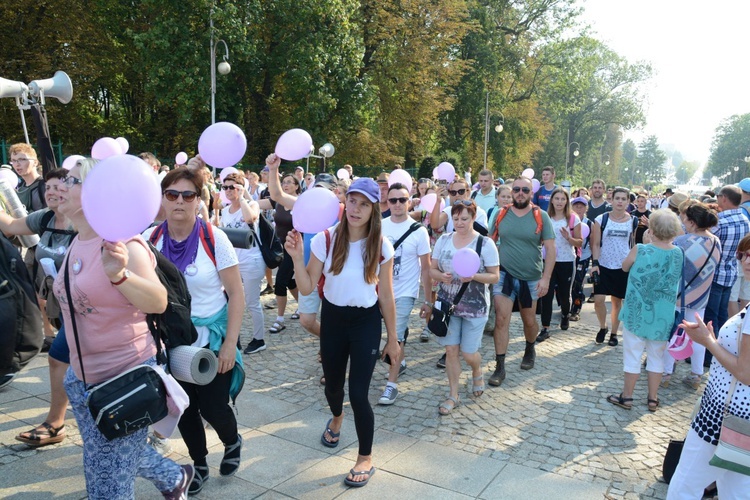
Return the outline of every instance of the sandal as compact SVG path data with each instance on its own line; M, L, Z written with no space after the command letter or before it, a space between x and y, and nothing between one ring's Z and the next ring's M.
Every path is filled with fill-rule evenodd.
M329 428L331 424L333 419L332 418L327 422L326 428L324 432L321 436L321 443L325 446L331 448L336 448L339 444L340 430L338 433L334 432ZM336 441L331 441L325 438L327 433L331 439L336 439Z
M242 436L238 434L236 442L231 445L225 446L224 455L220 464L220 476L233 476L239 468L241 459L241 449L243 442Z
M23 432L14 438L32 447L40 447L61 442L65 437L65 424L64 424L57 428L55 428L47 422L43 422L42 424L28 431Z
M194 495L200 493L204 487L204 483L209 479L209 467L206 465L194 465L194 476L188 488L188 495Z
M283 322L274 322L272 326L269 330L269 333L276 334L277 334L286 329L286 327Z
M443 403L439 404L438 410L440 415L449 415L453 409L459 406L460 398L455 398L449 395L448 395Z
M293 320L298 320L300 317L299 311L298 310L294 310L296 311L289 317Z
M657 411L657 409L660 403L658 399L647 399L648 409L649 411L653 412Z
M485 387L483 375L481 375L476 377L472 377L471 388L471 394L475 397L479 397L484 393ZM478 380L481 384L476 384Z
M376 470L374 466L370 470L362 471L356 471L353 467L350 471L351 479L347 476L344 480L344 482L347 486L354 487L361 487L366 485ZM359 481L355 481L354 477L359 475L367 475L366 479Z
M606 401L612 404L628 410L632 410L632 404L633 398L622 398L622 392L619 396L611 395L606 398ZM625 404L629 402L631 404Z

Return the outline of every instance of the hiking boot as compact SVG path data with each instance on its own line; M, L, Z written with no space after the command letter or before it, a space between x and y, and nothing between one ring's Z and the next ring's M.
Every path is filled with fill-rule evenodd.
M535 343L540 343L550 338L550 334L547 328L543 328L536 338Z
M498 369L496 368L492 375L488 378L488 384L494 386L500 386L506 377L506 372L504 367Z
M265 350L267 347L263 339L253 339L244 350L244 354L250 354L259 352Z
M392 405L395 401L398 394L398 389L390 385L387 385L379 400L378 399L378 404L383 405Z
M603 343L605 338L608 331L608 329L606 328L602 328L597 332L596 337L596 342L597 344L601 344Z
M534 367L536 354L535 351L535 344L527 342L525 351L520 367L523 370L529 370Z
M437 361L436 366L439 368L445 368L446 366L446 354L443 354L439 360Z
M568 330L569 326L569 315L563 315L561 319L560 326L561 330Z

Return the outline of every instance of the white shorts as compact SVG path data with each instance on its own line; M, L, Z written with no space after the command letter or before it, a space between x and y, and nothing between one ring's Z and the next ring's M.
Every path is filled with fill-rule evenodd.
M663 357L667 345L667 341L663 341L647 340L637 336L629 331L623 326L623 358L624 372L634 374L640 374L642 354L645 348L647 355L647 363L646 370L650 372L664 373L664 368Z

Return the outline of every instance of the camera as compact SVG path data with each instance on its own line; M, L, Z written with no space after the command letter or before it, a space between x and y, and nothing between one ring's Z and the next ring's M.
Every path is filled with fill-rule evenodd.
M591 273L591 282L595 285L599 285L600 283L600 275L598 271L595 271Z

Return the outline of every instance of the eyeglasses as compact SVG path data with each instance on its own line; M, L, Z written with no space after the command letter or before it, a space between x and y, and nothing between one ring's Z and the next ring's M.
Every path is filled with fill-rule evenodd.
M454 201L453 205L459 205L470 206L474 205L474 204L473 200L458 200Z
M187 202L191 202L197 197L197 193L193 191L179 191L169 189L171 190L165 190L164 194L168 201L176 201L181 194L183 201Z
M19 158L10 160L10 161L11 164L18 163L28 162L33 159L30 158Z
M512 192L517 193L520 191L521 191L525 194L529 194L531 191L531 189L527 187L521 187L516 186L512 187Z
M750 252L737 251L736 256L737 260L740 261L741 261L749 257L750 257Z
M223 185L222 188L223 190L227 191L227 190L231 191L235 190L235 185Z
M75 185L78 184L82 184L82 180L78 178L70 176L68 176L61 182L64 184L69 188L71 188Z
M454 190L450 190L448 191L451 196L462 195L463 195L466 193L466 189L465 189L461 188L463 189Z
M408 200L408 198L404 197L400 197L398 198L388 198L388 202L391 204L395 205L399 203L402 204L406 204Z

